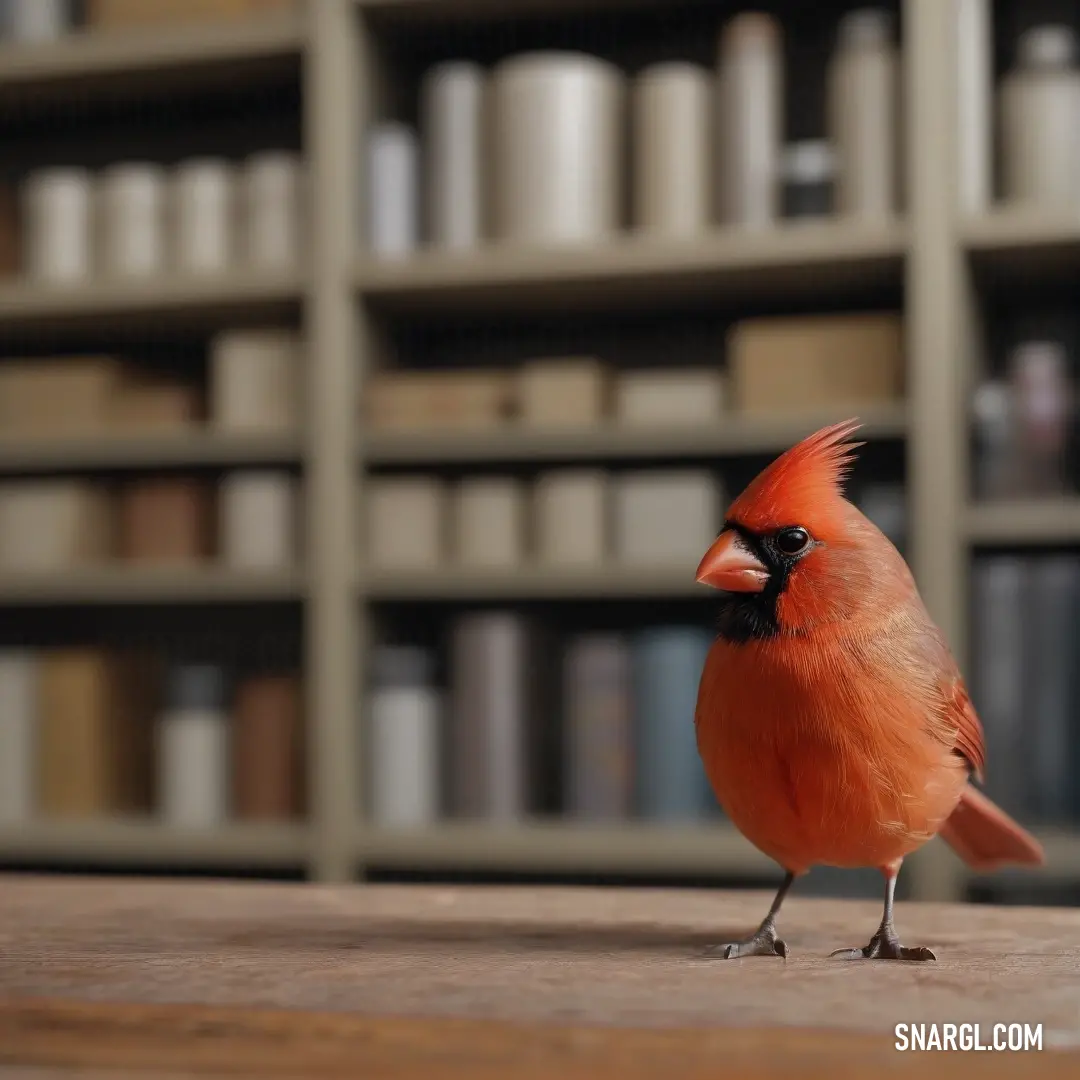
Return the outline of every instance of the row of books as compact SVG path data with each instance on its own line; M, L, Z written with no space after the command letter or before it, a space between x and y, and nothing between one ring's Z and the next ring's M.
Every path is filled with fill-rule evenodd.
M438 679L436 653L414 646L382 646L373 653L365 732L371 819L387 825L419 825L445 816L506 822L559 813L581 821L615 821L636 818L659 821L698 821L717 815L696 747L693 715L699 677L713 634L707 627L695 625L657 626L626 634L585 634L561 642L549 626L517 611L474 611L454 618L448 629L446 677Z
M971 694L983 724L988 748L986 790L1001 805L1024 822L1059 824L1080 819L1080 801L1073 783L1080 750L1080 554L1042 555L993 554L976 558L973 572L971 658Z
M216 557L234 570L283 570L297 563L301 536L298 481L286 470L242 469L225 474L216 484L198 477L148 476L113 484L97 480L53 479L20 479L0 482L0 572L48 573L119 560L128 563L197 563Z
M0 651L0 822L10 825L41 819L72 820L154 815L166 823L183 827L211 827L227 820L290 819L303 811L303 750L301 682L292 672L229 673L219 666L198 662L171 662L162 655L142 651L89 648Z

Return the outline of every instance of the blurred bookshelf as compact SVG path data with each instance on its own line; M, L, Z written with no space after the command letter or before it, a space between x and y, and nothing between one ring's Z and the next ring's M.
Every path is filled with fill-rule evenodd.
M654 563L614 558L572 568L529 559L488 567L441 557L411 568L383 565L367 554L358 529L380 483L415 477L451 494L473 477L509 483L529 504L550 472L598 469L614 484L651 469L708 472L726 500L771 456L826 423L859 415L866 444L859 480L903 485L904 548L928 605L968 672L971 668L970 565L983 550L1031 553L1080 547L1080 510L1074 493L973 499L969 398L1001 310L1024 304L1032 289L1066 295L1080 268L1080 218L1070 210L1018 209L994 199L974 213L955 204L952 7L934 0L885 3L899 25L903 202L895 216L773 223L770 228L709 227L674 239L623 226L601 241L549 247L501 241L447 251L424 241L392 258L372 251L365 208L371 184L366 135L389 120L419 126L422 78L437 62L466 59L487 67L513 53L546 48L592 52L634 74L652 62L686 58L711 69L718 29L742 7L694 0L309 0L242 17L79 29L51 42L0 43L0 137L11 131L13 174L70 159L96 169L121 158L169 164L209 154L238 160L269 148L301 154L307 171L306 242L291 266L233 266L206 274L171 272L61 284L0 277L0 357L120 355L152 369L162 356L206 397L219 336L287 329L303 337L294 427L235 431L202 418L176 429L0 434L0 482L80 478L119 486L144 477L195 478L217 494L232 473L273 468L298 485L299 538L293 559L271 569L242 568L209 554L180 565L105 561L42 573L0 569L5 648L104 647L144 637L225 667L259 664L302 680L304 805L273 821L221 819L195 828L139 811L97 820L0 820L2 864L296 870L323 882L363 878L366 872L627 875L769 880L778 871L715 813L666 822L630 811L621 821L576 820L550 804L508 820L459 820L441 808L429 822L396 826L373 815L367 707L382 646L424 647L445 681L450 625L471 613L527 612L558 640L666 625L708 631L709 599L685 559ZM715 368L743 320L885 313L901 318L904 393L771 410L725 407L718 420L624 425L607 416L561 426L505 421L445 428L372 425L362 406L375 377L402 372L511 371L538 357L602 357L622 371ZM794 3L772 4L788 38L810 42L791 60L793 137L818 136L822 72L840 17L862 5L837 1L816 12ZM963 897L977 882L939 841L910 858L902 876L908 896L935 901ZM1070 822L1035 818L1050 864L1034 881L1080 879L1080 834ZM991 4L1001 45L1016 3ZM159 125L145 119L161 101L171 110Z

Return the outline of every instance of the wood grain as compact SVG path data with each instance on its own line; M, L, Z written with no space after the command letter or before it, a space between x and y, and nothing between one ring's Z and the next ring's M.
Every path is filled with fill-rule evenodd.
M632 890L364 887L0 878L0 1066L23 1066L30 1076L198 1076L468 1078L716 1076L836 1078L905 1075L916 1067L932 1076L1080 1076L1080 911L902 904L898 928L909 943L933 945L940 959L932 966L828 960L829 950L868 938L880 914L875 903L791 899L779 922L792 952L788 960L703 961L702 946L744 931L760 919L768 894ZM898 1053L893 1044L898 1022L981 1023L985 1042L995 1022L1042 1024L1044 1050L1019 1053Z

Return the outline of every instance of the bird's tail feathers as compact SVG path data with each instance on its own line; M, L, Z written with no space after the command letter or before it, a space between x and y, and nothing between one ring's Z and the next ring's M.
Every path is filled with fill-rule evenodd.
M956 808L938 833L972 870L987 872L1006 865L1042 866L1045 862L1044 850L1036 839L975 787L968 784Z

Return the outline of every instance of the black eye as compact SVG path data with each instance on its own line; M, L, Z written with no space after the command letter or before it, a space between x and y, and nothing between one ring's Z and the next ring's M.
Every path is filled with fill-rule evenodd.
M776 536L776 545L782 553L789 556L794 556L800 554L810 545L811 539L807 531L801 527L791 527L779 531Z

